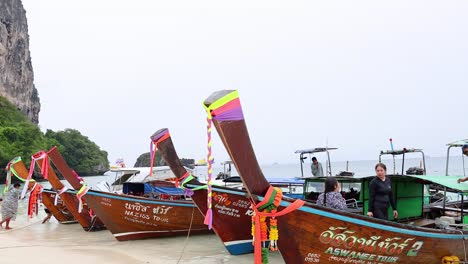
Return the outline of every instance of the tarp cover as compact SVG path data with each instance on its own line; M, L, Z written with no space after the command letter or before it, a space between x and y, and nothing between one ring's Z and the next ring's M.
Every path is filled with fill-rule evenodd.
M184 195L184 191L181 189L173 187L157 187L153 186L149 183L145 183L144 186L144 192L145 194L154 193L164 194L176 196L180 196Z

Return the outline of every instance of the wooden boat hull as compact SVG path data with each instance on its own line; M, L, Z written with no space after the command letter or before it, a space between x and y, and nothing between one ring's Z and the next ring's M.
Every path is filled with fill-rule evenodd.
M72 215L68 211L60 199L59 199L56 207L55 202L55 197L56 193L51 190L43 190L42 195L42 202L44 205L52 214L58 221L60 223L66 224L71 223L76 223L76 221ZM17 176L24 180L27 180L29 172L24 163L20 158L15 158L11 164L12 167L15 171ZM37 182L30 182L28 188L29 191Z
M57 194L54 191L50 190L43 190L42 195L42 202L44 205L51 213L57 220L59 223L64 224L68 224L77 223L77 222L73 216L66 208L61 199L58 199L57 203L57 207L55 204L55 198Z
M446 256L464 256L464 237L468 238L467 234L463 236L460 232L451 232L440 230L410 226L348 213L307 204L294 212L278 218L279 238L279 247L286 263L441 263L442 258ZM286 206L291 203L283 201L281 205Z
M444 257L455 256L461 259L466 259L465 242L468 237L468 232L460 230L444 230L419 227L387 221L318 206L314 204L307 203L298 209L278 218L279 239L278 244L281 253L286 263L434 263L440 263ZM248 191L254 195L259 195L258 199L268 191L269 185L262 173L253 150L238 99L233 91L223 91L212 94L204 103L208 107L216 103L216 113L223 113L221 109L229 114L221 117L213 115L213 123L217 130ZM282 210L295 200L284 197L278 211ZM226 105L219 103L220 98L226 99Z
M90 213L90 209L85 202L83 205L83 209L80 213L78 209L79 201L75 193L67 191L59 195L64 204L67 209L73 216L83 228L86 231L97 231L105 229L104 224L98 218L94 216ZM49 163L48 176L48 180L53 188L53 189L57 190L61 190L64 186L60 181L53 168ZM37 161L37 163L41 169L44 164L44 160Z
M84 196L88 204L100 218L117 240L121 241L143 239L165 237L179 235L186 235L190 230L190 234L209 233L207 226L203 224L204 218L191 201L183 201L157 200L125 195L108 193L91 190Z
M253 211L252 212L250 202L246 197L246 193L238 190L215 186L213 190L213 204L212 208L213 218L212 227L230 254L235 255L253 253L252 237L250 229ZM166 136L165 139L158 143L158 148L163 158L177 177L183 177L187 172L181 163L170 136ZM207 189L195 190L192 196L193 201L203 215L207 212ZM161 129L155 133L156 137L151 139L156 141L162 135L169 135L168 129ZM203 185L196 180L192 180L187 185L188 188L195 188Z
M250 227L251 227L253 211L250 207L250 203L245 192L238 191L225 188L213 187L213 229L223 243L230 254L235 255L247 254L253 252L252 236ZM207 197L207 190L199 190L191 197L202 214L204 215L208 209L206 201ZM197 187L194 185L188 184L189 187Z

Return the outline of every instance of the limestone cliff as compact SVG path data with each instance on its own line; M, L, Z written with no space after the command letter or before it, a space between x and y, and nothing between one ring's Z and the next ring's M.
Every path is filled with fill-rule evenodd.
M28 28L26 16L21 0L0 0L0 96L4 96L20 110L27 115L30 120L36 124L39 122L40 103L38 93L33 82L34 78L33 71L29 49L29 41Z

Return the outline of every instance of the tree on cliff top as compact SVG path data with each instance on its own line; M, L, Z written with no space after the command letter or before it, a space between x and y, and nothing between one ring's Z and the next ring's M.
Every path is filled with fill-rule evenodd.
M5 168L8 162L17 156L22 157L26 165L29 167L31 156L41 150L47 150L54 146L58 147L68 164L81 175L99 175L108 169L109 165L107 158L107 152L103 151L93 142L76 130L69 129L59 132L48 130L45 136L38 126L30 122L27 117L5 98L0 96L0 183L4 183L5 172Z
M82 135L78 130L72 129L67 129L63 131L55 132L51 130L46 131L45 137L51 140L55 140L58 144L58 148L70 167L74 169L79 175L98 175L108 170L109 166L108 157L107 159L108 153L100 149L98 145L93 142L87 137Z

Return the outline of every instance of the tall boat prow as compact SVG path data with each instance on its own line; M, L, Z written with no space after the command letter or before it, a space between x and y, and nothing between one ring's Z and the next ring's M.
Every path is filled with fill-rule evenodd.
M34 155L35 159L30 162L36 162L40 168L46 167L44 178L46 178L50 183L52 187L58 194L64 203L69 212L70 212L82 227L86 231L97 231L105 229L104 225L102 223L98 218L93 216L86 204L81 204L79 198L74 193L70 192L66 186L61 182L52 166L49 162L49 157L47 153L42 151Z
M42 189L42 186L34 180L29 181L28 191L36 187L41 188L40 193L44 206L49 210L59 223L64 224L76 223L75 219L65 207L62 200L58 198L58 194L52 190ZM17 157L10 161L8 167L11 173L21 181L24 182L27 180L29 173L24 163L20 157ZM29 207L33 206L37 206L38 204L33 205L30 196L30 201L28 208L28 212L31 217L31 213L37 213L38 208L37 207L32 210Z
M215 92L204 101L205 106L208 114L208 120L214 124L230 156L236 167L236 169L241 176L244 186L248 186L247 190L253 194L262 195L266 193L270 185L264 176L260 167L253 149L244 119L242 109L240 106L240 102L237 91L233 90L224 90ZM229 118L229 120L226 120L226 113ZM244 164L240 168L238 164Z
M463 198L468 186L457 182L462 179L457 176L396 175L386 174L391 180L392 198L399 216L394 220L390 215L389 220L385 220L367 216L369 208L370 192L369 184L377 176L345 178L359 186L359 206L356 210L340 209L309 203L302 203L303 207L296 207L294 211L286 211L299 200L276 196L262 174L254 154L236 91L223 91L215 93L206 100L204 104L208 111L208 120L213 122L246 187L252 194L255 211L254 222L256 249L259 240L266 241L267 233L271 236L272 231L278 230L280 239L278 241L279 249L286 263L425 263L467 263L468 215ZM437 184L461 196L461 208L433 206L424 211L424 187L428 184ZM254 263L262 263L262 258L256 254ZM447 211L455 212L455 216L446 216ZM267 250L262 244L262 253ZM266 222L270 223L270 228L266 227ZM289 214L281 214L284 210Z
M91 190L87 191L83 196L83 198L105 224L107 228L114 236L119 241L153 238L181 235L206 233L209 231L203 223L203 217L197 210L191 201L187 200L183 197L183 192L174 187L174 184L170 182L133 182L129 183L124 183L123 193L114 193ZM64 177L77 189L82 189L85 184L83 180L77 180L77 177L71 168L70 169L56 147L48 151L51 160Z
M253 250L251 232L247 227L251 224L251 217L250 202L246 197L246 193L239 190L213 186L213 198L214 202L212 224L214 230L223 243L226 248L231 254L236 255L251 253ZM195 175L191 175L183 166L178 156L168 129L164 128L157 131L151 137L152 143L156 145L157 149L161 154L161 156L170 167L177 179L181 188L185 188L189 192L193 192L191 198L202 214L206 215L208 209L207 202L207 198L208 192L205 184L199 182ZM190 191L188 189L194 189Z

